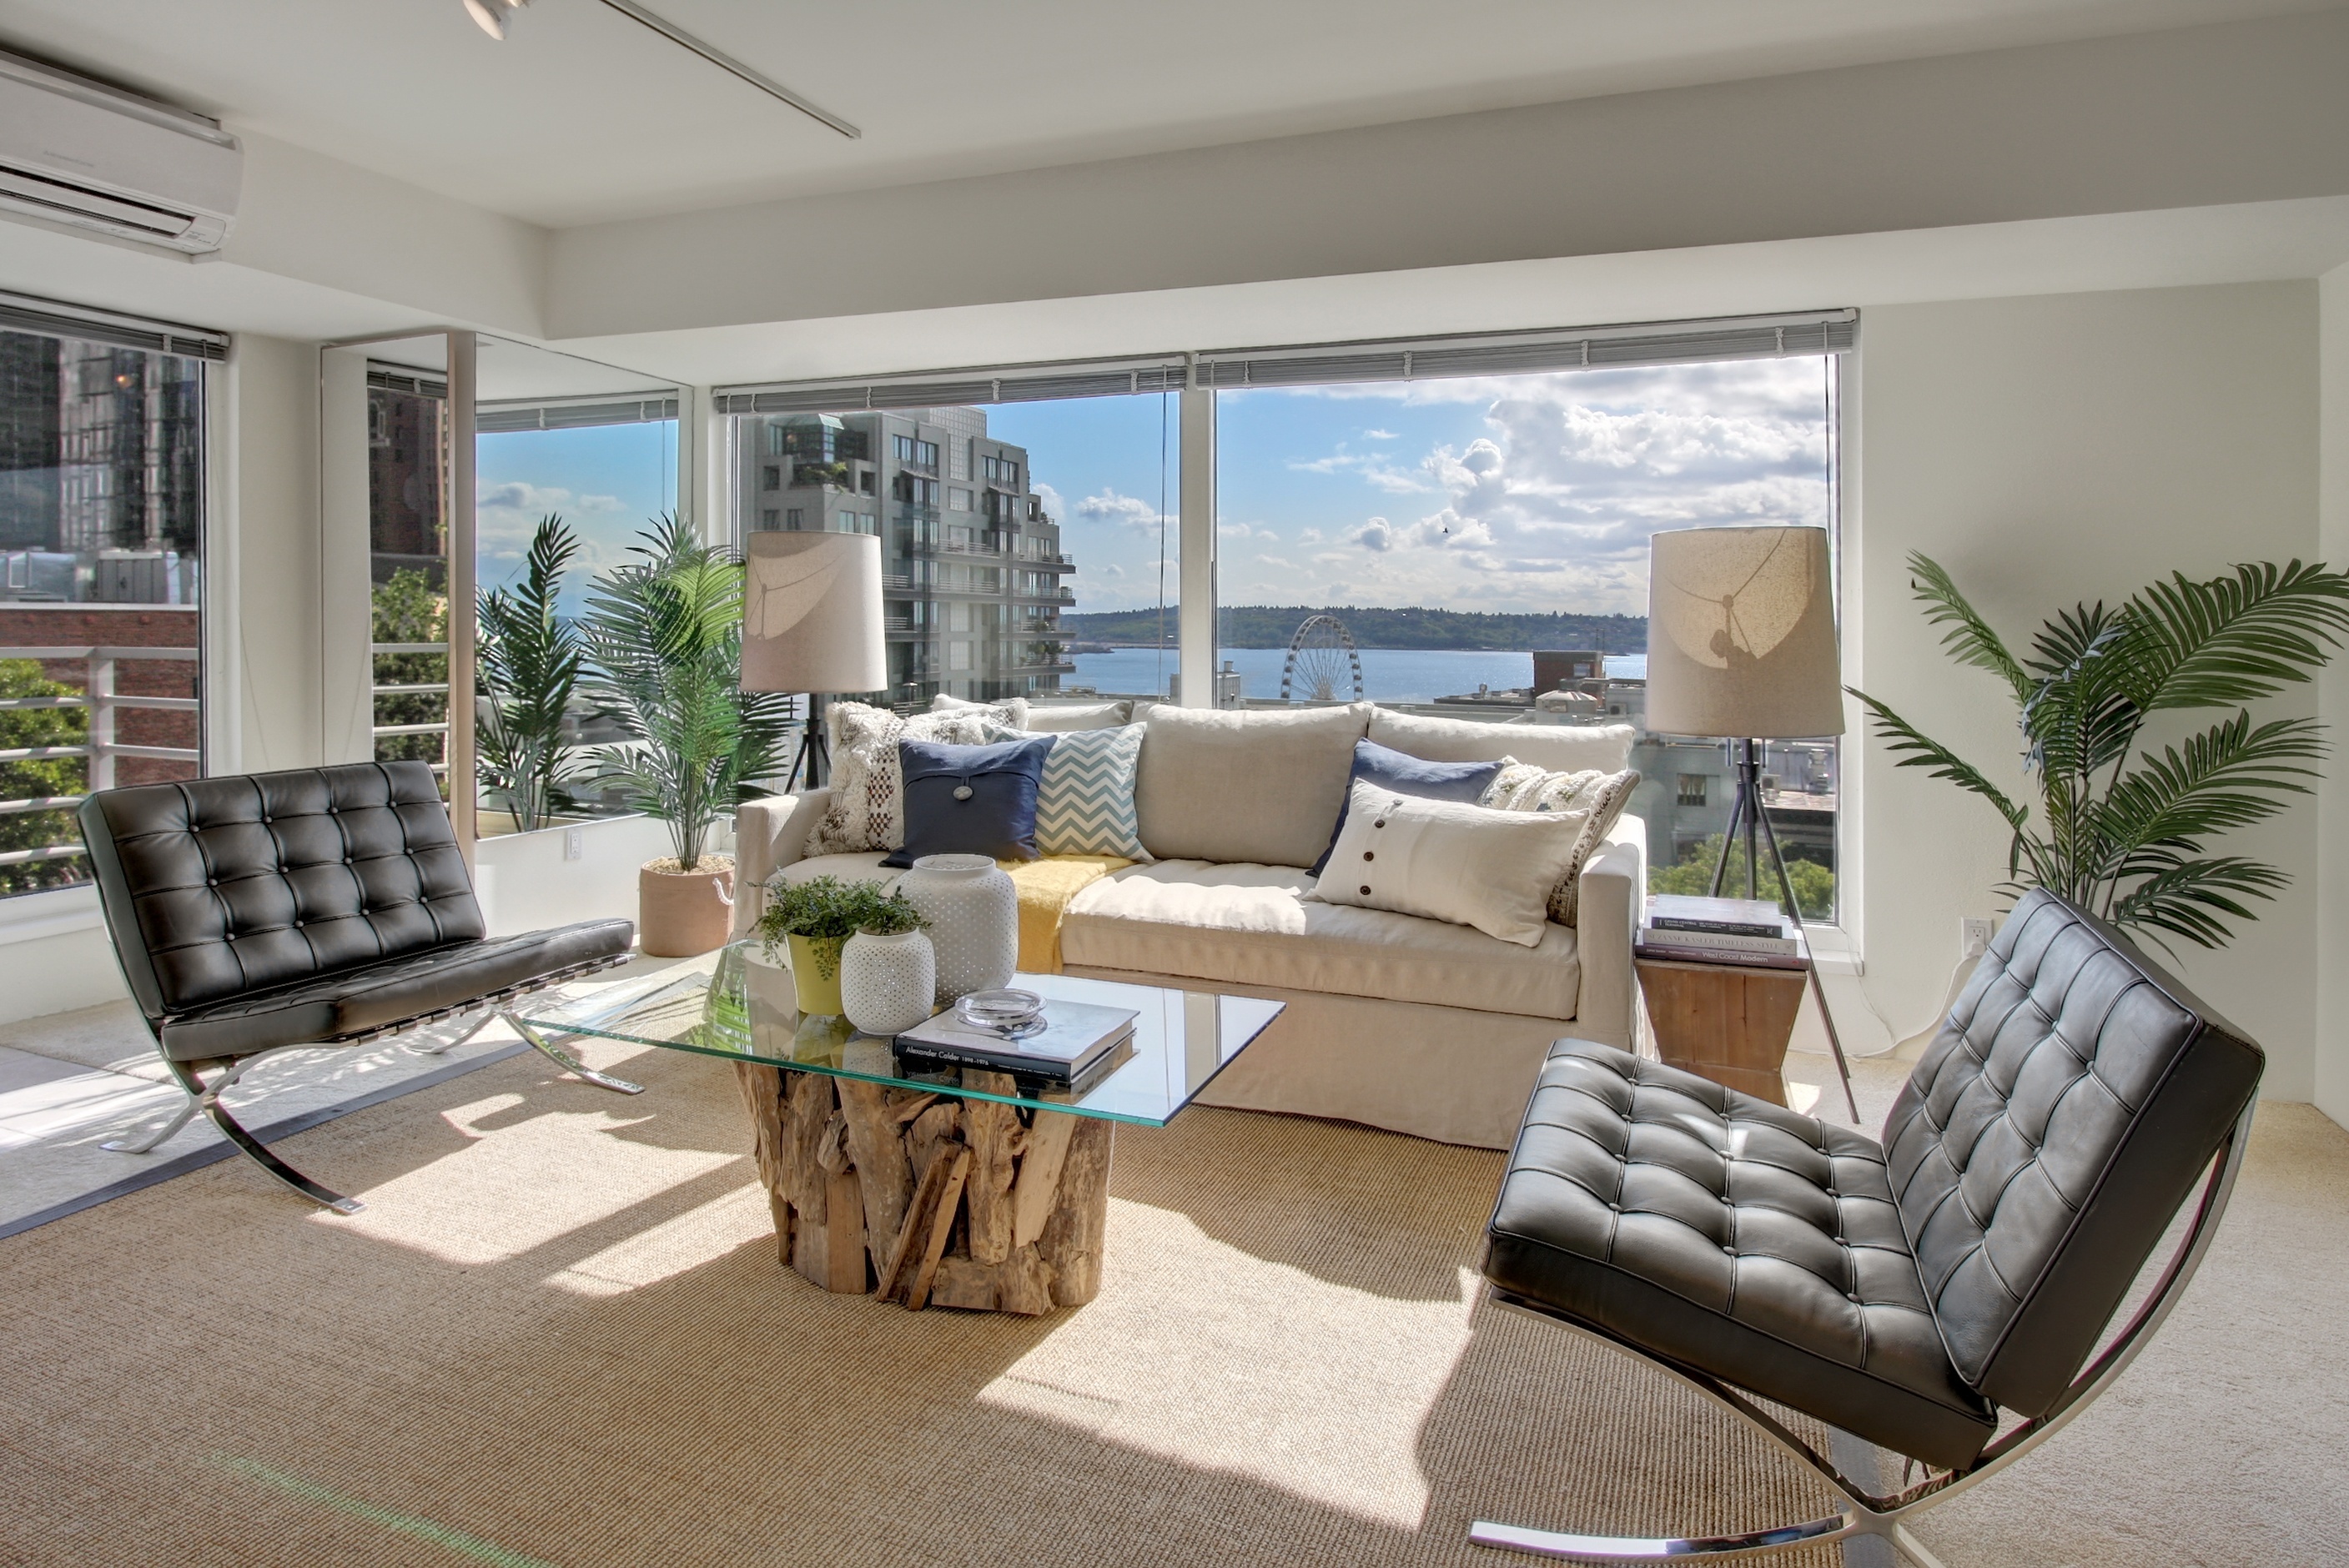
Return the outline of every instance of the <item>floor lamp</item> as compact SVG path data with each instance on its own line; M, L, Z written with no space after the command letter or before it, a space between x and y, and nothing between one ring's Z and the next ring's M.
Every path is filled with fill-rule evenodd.
M1827 533L1818 527L1725 527L1671 531L1652 534L1645 726L1653 734L1720 737L1735 742L1736 793L1712 882L1719 896L1733 851L1744 838L1747 897L1756 897L1765 846L1784 913L1800 930L1801 913L1783 854L1762 799L1759 741L1837 737L1845 729ZM1853 1119L1858 1116L1846 1059L1814 958L1806 965Z
M862 533L757 531L748 536L740 685L743 690L807 695L808 714L801 743L784 783L784 791L824 784L829 771L822 701L827 693L866 693L883 689L888 681L884 637L880 540Z

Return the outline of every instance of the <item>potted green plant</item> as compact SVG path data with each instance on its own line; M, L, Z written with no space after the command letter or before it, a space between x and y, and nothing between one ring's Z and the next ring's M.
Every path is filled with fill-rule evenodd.
M668 824L675 853L644 865L639 876L641 946L647 954L680 956L709 951L725 942L731 918L732 857L710 853L706 846L719 820L743 799L766 792L752 781L781 771L790 721L789 697L740 689L744 568L735 552L703 544L685 520L664 515L631 551L643 559L599 576L581 624L586 645L587 696L621 725L630 739L597 751L604 779L617 785L630 804Z
M477 665L481 695L476 727L479 778L484 795L510 813L516 831L528 832L548 825L556 808L568 803L567 788L589 769L564 740L564 721L584 672L586 642L576 624L556 614L562 579L580 546L558 514L548 514L536 528L525 557L523 579L515 587L493 589L479 595Z
M884 937L917 932L925 923L921 913L894 888L873 882L845 882L834 876L822 875L802 882L770 884L766 906L756 926L767 956L774 962L787 948L798 1006L802 1014L836 1016L844 1012L841 985L843 948L860 932Z
M2243 898L2271 899L2290 879L2281 869L2244 857L2205 853L2208 839L2271 817L2320 775L2310 764L2323 755L2321 724L2302 717L2253 722L2244 706L2310 679L2349 630L2349 575L2298 562L2237 565L2230 575L2197 583L2178 574L2141 590L2115 609L2080 604L2044 622L2027 659L2014 655L1938 562L1911 555L1912 587L1953 659L1999 676L2016 705L2025 768L2039 786L2040 816L1878 699L1854 689L1901 766L1924 768L1989 800L2011 827L2007 892L2041 885L2116 924L2163 940L2164 933L2214 949L2233 939L2226 921L2254 919ZM2138 750L2142 731L2162 713L2235 708L2236 712L2180 742Z

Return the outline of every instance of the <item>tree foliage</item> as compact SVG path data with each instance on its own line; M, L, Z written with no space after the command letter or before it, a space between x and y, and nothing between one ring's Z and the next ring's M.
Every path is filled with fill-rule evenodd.
M2313 764L2325 755L2321 725L2305 717L2253 721L2246 706L2310 679L2349 630L2349 575L2298 562L2237 565L2229 574L2199 583L2176 573L2115 606L2077 604L2045 620L2026 657L2017 656L1935 561L1911 555L1912 588L1953 660L1996 676L2015 705L2025 769L2039 789L2037 805L2001 791L1985 774L1877 698L1855 690L1900 766L1921 768L1990 801L2011 830L2007 892L2041 885L2122 926L2217 948L2234 937L2228 922L2254 919L2246 899L2270 899L2291 880L2281 869L2245 857L2208 852L2211 839L2271 817L2320 776ZM2230 708L2236 711L2178 742L2140 748L2146 726L2159 713Z
M1711 892L1713 872L1724 849L1724 835L1717 833L1689 848L1676 865L1650 867L1648 891L1652 894L1703 896ZM1785 864L1804 921L1826 922L1834 919L1836 875L1829 868L1806 859L1789 859ZM1723 889L1724 896L1742 896L1744 872L1742 851L1733 855ZM1772 903L1783 903L1764 850L1757 896Z
M82 745L88 739L88 711L79 707L0 708L0 750ZM0 761L0 799L15 801L78 797L87 789L87 759L75 757ZM0 851L29 850L78 842L79 833L69 806L53 810L0 813ZM88 861L77 857L0 865L0 895L39 891L88 881ZM81 688L47 679L38 662L26 659L0 659L0 698L79 697Z

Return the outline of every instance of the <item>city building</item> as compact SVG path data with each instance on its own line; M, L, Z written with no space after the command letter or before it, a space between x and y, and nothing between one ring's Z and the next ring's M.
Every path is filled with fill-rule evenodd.
M1075 598L1066 581L1075 565L1062 549L1060 521L1044 511L1024 448L988 438L984 409L955 407L875 413L788 415L749 420L739 439L736 480L745 530L867 532L882 539L891 703L922 705L939 694L977 700L1058 691L1062 676L1071 671L1058 616Z

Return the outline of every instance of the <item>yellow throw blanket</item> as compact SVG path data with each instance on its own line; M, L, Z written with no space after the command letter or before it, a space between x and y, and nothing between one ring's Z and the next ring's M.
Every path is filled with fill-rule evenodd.
M1096 855L1061 855L1028 861L998 861L1013 880L1018 894L1019 969L1030 974L1061 974L1061 925L1068 906L1079 892L1099 879L1135 862L1117 857Z

